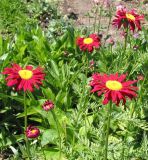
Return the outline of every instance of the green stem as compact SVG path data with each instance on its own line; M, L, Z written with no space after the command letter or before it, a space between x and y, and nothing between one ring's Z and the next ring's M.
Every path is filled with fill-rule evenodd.
M112 43L110 47L111 57L111 58L113 64L113 47Z
M94 34L96 32L96 28L97 16L98 10L99 8L97 4L96 8L95 13L94 26Z
M127 26L126 32L124 45L124 56L126 54L127 44L128 32L128 28Z
M87 102L89 102L91 98L87 100L85 99L87 96L85 93L86 88L87 87L83 86L82 95L83 95L80 100L80 104L79 102L80 106L79 104L80 108L78 108L78 113L76 117L75 124L75 128L76 132L77 130L79 119L81 114L85 112L87 106ZM73 155L75 144L76 139L75 132L74 130L73 136L72 147L72 155ZM83 102L84 100L84 104L82 104ZM89 98L89 95L88 96Z
M122 160L126 159L124 157L125 150L125 146L127 143L128 131L130 127L130 123L128 123L127 126L127 130L124 137L123 136L122 149L122 155L121 160ZM129 119L132 119L133 115L135 111L136 105L135 108L133 106L132 109ZM137 104L136 102L135 105ZM128 156L128 155L127 154L127 156Z
M124 158L125 146L124 145L126 144L126 140L127 132L126 134L123 138L122 149L122 155L121 160L124 160Z
M126 30L125 32L126 32L124 44L123 53L121 50L121 56L119 62L120 67L123 63L124 55L126 55L127 46L128 32L128 26Z
M46 153L45 155L44 149L41 143L41 142L40 140L41 149L43 153L44 159L44 160L48 160L46 158Z
M88 59L89 54L88 56L89 53L87 51L86 56L86 63L85 61L86 65L86 74L85 72L86 76L86 80L87 78L89 65L89 57Z
M108 36L109 31L111 23L112 17L112 12L110 8L109 15L109 20L106 33L106 36ZM103 45L104 47L106 43L106 38Z
M107 32L107 36L110 28L112 16L112 12L110 10L109 15L109 20L107 30L106 34Z
M59 150L60 148L59 160L61 160L62 147L61 140L61 136L59 128L59 123L56 116L54 111L52 109L51 111L52 115L56 123L56 126L58 131L59 141Z
M25 114L24 119L24 123L25 129L24 129L26 132L27 128L27 111L26 98L26 92L24 92L24 110ZM26 148L28 157L30 160L30 152L28 139L26 135L25 136Z
M101 22L102 10L104 3L103 1L103 3L100 7L99 17L98 28L98 34L100 31L100 26Z
M112 102L111 100L109 105L107 117L108 117L107 124L106 138L105 141L105 153L104 160L107 160L108 152L108 142L109 134L110 126L111 112L112 106Z

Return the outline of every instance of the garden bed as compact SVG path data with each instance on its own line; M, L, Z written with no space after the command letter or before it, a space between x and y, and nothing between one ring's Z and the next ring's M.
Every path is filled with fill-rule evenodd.
M4 0L0 2L0 91L0 118L1 122L0 127L0 159L7 160L71 160L148 160L148 149L148 96L147 92L148 84L147 80L148 76L148 47L147 6L142 2L136 1L120 2L122 5L115 1L108 4L100 2L95 4L89 0L80 1L74 0L53 1L49 0L25 1L19 0Z

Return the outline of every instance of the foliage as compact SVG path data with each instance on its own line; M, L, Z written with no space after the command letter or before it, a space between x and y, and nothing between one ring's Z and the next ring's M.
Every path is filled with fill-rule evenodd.
M7 26L13 33L15 37L0 35L0 73L12 63L17 63L23 66L27 65L40 66L45 67L46 77L41 88L32 93L28 92L26 101L27 109L28 123L36 126L40 129L41 133L38 139L29 140L32 159L77 160L89 160L98 159L102 160L104 155L104 147L105 133L107 128L106 123L108 106L102 106L102 98L90 93L90 88L89 84L91 75L96 72L105 73L128 73L128 79L137 79L137 75L144 75L144 80L138 81L137 86L139 87L138 94L138 98L132 101L128 101L125 107L121 105L120 107L114 106L111 115L111 123L110 127L108 159L113 160L117 160L122 159L123 153L125 159L137 159L146 160L148 156L148 142L147 138L148 134L148 100L147 89L148 85L147 80L148 73L147 69L148 61L147 29L143 28L139 36L136 40L131 33L129 36L126 53L124 52L122 43L117 41L114 46L104 43L101 48L97 49L92 54L86 54L78 49L75 43L75 38L82 34L82 29L78 29L66 22L61 22L63 19L59 16L56 10L50 23L45 31L43 31L44 26L40 26L36 23L37 11L34 10L33 14L35 18L31 21L35 23L20 24L25 20L18 21L19 18L27 16L25 5L21 5L22 1L13 1L11 7L7 0L0 1L0 6L3 7L3 16L5 16L6 22L2 21L3 29ZM1 91L0 96L0 117L1 121L0 128L0 145L1 153L4 157L10 159L27 159L27 153L26 146L24 142L24 97L23 92L16 92L14 89L7 86L5 80L4 75L0 74L0 87ZM55 104L55 108L48 112L44 111L41 106L48 99L52 100ZM92 59L96 63L91 68L89 64ZM139 46L136 51L132 47ZM9 11L6 16L6 10L7 6ZM30 4L29 8L36 3ZM42 8L42 3L39 8L38 9ZM13 16L9 16L13 12Z

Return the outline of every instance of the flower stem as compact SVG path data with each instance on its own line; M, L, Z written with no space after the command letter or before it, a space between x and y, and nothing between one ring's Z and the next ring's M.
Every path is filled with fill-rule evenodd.
M111 23L112 17L112 12L110 7L109 14L109 20L106 33L106 36L108 36L109 31ZM106 42L107 39L106 38L103 45L105 46Z
M102 11L104 3L104 0L102 5L101 3L99 14L99 18L98 27L98 34L100 31L101 19L102 15Z
M124 49L124 56L126 54L127 44L128 32L128 26L125 34L125 36Z
M94 26L94 34L96 31L96 26L97 18L98 10L99 8L97 4L96 8L95 13Z
M85 72L86 76L86 80L87 78L89 65L89 56L88 58L89 54L88 56L89 53L86 53L86 63L85 61L86 65L86 74Z
M112 107L112 103L111 100L109 105L107 117L108 117L107 122L107 128L106 133L105 146L105 153L104 160L107 160L108 152L108 144L109 132L110 126L111 112Z
M62 146L61 136L59 128L59 123L56 116L54 111L52 109L51 111L52 115L56 123L56 126L58 131L59 141L59 150L60 148L59 160L61 160Z
M124 43L123 52L121 52L121 56L119 61L119 65L122 65L123 63L124 55L126 55L127 46L128 32L128 26L127 29L125 31L125 37L124 37L125 39Z
M48 160L46 158L46 155L43 147L41 143L41 142L40 140L41 150L42 151L44 158L44 160Z
M27 128L27 111L26 98L26 92L24 92L24 114L25 112L24 121L24 129L26 132ZM25 133L25 139L26 145L27 155L30 160L30 152L28 139Z
M126 142L126 138L127 134L123 137L122 148L122 155L121 160L124 160L125 147Z

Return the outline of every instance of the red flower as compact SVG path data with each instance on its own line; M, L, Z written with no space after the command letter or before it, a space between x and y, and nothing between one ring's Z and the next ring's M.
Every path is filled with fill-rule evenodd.
M138 15L137 12L136 14L134 9L130 11L126 11L128 10L126 8L122 8L122 9L117 10L116 14L115 18L116 17L113 21L113 23L112 24L118 28L119 30L122 25L123 25L124 28L127 28L129 25L130 29L131 30L134 32L136 26L139 29L137 30L141 30L141 26L140 21L144 19L144 15Z
M88 38L86 38L78 37L76 41L76 44L79 46L80 50L84 51L93 52L94 48L97 48L101 45L99 36L98 36L95 34L90 34Z
M26 137L31 138L37 138L40 134L40 130L39 129L35 127L30 125L29 127L28 125L26 132L25 130L26 136Z
M126 77L125 73L119 76L118 77L118 73L109 75L103 74L105 75L102 75L98 73L97 73L92 76L92 80L90 84L93 88L91 91L92 92L97 92L99 97L102 94L104 94L104 98L103 103L104 105L111 101L117 105L119 105L120 101L123 100L123 104L125 105L127 96L130 100L131 99L137 96L136 91L138 88L134 86L130 86L133 84L137 82L137 80L129 81L124 81Z
M52 101L51 100L47 100L47 102L46 100L42 106L42 108L46 111L48 111L54 108L54 105Z
M44 80L45 73L44 75L43 70L43 68L39 67L35 69L34 70L32 66L27 66L23 69L17 64L13 64L11 68L5 68L3 73L1 74L5 74L8 75L6 79L7 83L7 86L15 86L16 90L22 90L22 88L25 92L26 91L28 90L32 92L33 91L33 87L39 88L39 84L40 85L42 84L42 80Z

